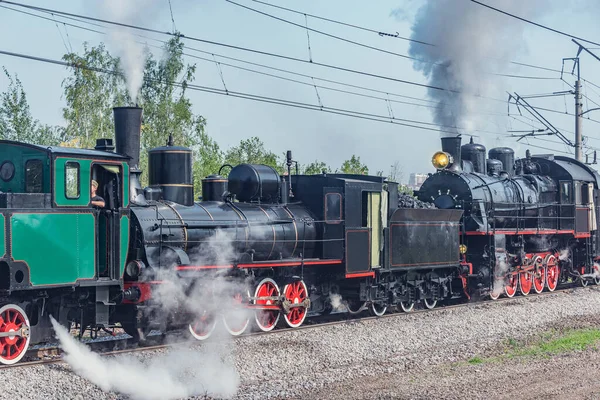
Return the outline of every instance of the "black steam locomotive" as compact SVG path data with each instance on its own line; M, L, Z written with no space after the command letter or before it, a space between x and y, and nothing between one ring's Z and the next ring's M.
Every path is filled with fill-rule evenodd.
M533 289L537 294L546 289L553 292L560 282L578 281L584 286L593 281L598 284L600 277L597 273L598 245L598 216L599 174L588 166L571 158L549 154L532 156L527 149L526 157L515 161L513 149L504 147L491 149L487 161L485 146L471 142L462 146L460 137L446 137L441 139L443 151L436 153L432 161L438 172L430 176L421 187L418 196L421 200L433 202L440 209L461 209L464 213L461 228L461 242L465 247L465 259L470 267L470 289L490 294L494 300L503 292L511 298L517 291L526 296Z
M432 309L440 300L505 295L555 289L560 282L596 280L597 220L598 173L577 161L557 156L529 156L516 162L511 149L492 149L486 161L484 146L470 143L461 147L460 138L442 138L442 149L432 160L438 171L424 182L416 201L400 196L397 184L379 176L338 174L294 175L292 154L288 151L284 177L269 166L244 164L225 167L202 180L202 199L194 201L191 150L168 141L165 146L149 150L148 188L141 188L139 162L142 109L133 107L115 108L115 147L110 139L101 139L94 150L39 146L0 140L0 206L4 225L0 263L0 363L18 363L30 345L52 339L51 314L65 326L78 326L82 332L120 326L133 337L143 339L150 330L186 332L199 341L209 338L220 321L231 335L240 335L252 325L267 332L282 324L293 328L302 325L309 313L326 313L345 308L352 314L366 310L379 317L389 309L412 310L416 303ZM90 180L95 180L106 205L99 210L91 206ZM227 176L220 175L225 168L231 168ZM33 242L39 251L29 251Z

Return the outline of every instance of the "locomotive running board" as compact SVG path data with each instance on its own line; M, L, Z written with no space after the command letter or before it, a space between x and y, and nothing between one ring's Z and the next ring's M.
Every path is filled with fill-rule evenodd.
M336 265L342 264L342 259L336 259L327 260L321 259L313 259L311 260L278 261L273 261L250 263L246 263L234 265L233 264L227 265L203 265L199 266L189 265L180 265L176 267L176 271L197 270L225 269L240 268L261 268L284 267L300 266L302 265L306 266L323 265Z

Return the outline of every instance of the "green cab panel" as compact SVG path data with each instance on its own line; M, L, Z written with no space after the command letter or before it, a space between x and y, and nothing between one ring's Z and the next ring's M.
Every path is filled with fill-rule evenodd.
M120 277L123 277L124 272L127 260L128 251L129 247L129 217L123 215L120 220Z
M15 143L2 143L0 146L0 168L3 179L0 179L0 191L10 193L49 193L51 184L50 179L50 169L48 153L44 151L26 145L22 145Z
M6 243L5 236L5 216L2 214L0 214L0 257L4 257L6 254L6 248L5 241Z
M92 160L64 157L57 157L54 162L54 200L56 206L69 207L80 207L89 205L91 192L91 168Z
M93 214L89 213L14 213L10 219L12 256L17 261L23 261L27 263L30 273L30 279L33 286L71 284L80 279L95 279L95 220Z
M128 163L123 162L125 163L122 163L123 179L122 178L123 192L122 207L126 208L129 207L129 195L130 197L129 190L129 167Z

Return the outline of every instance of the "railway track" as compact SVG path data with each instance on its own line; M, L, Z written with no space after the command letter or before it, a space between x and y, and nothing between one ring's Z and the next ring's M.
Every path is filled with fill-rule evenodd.
M384 319L431 312L438 312L451 309L488 304L494 304L506 302L517 302L526 296L517 296L513 297L502 297L496 300L488 299L476 301L466 301L452 300L433 309L421 308L416 308L409 312L389 312L381 316L362 316L366 309L356 314L341 312L325 316L319 315L308 318L304 325L297 328L284 327L268 332L258 331L245 333L231 338L236 339L295 331L305 330L330 326L346 324L355 324L378 319ZM106 339L106 335L100 340L92 340L83 343L89 346L91 350L102 356L111 356L123 354L164 349L182 343L189 343L190 339L179 333L170 333L166 335L157 334L149 336L144 346L137 343L128 335L122 333L123 338ZM31 366L35 366L64 363L59 345L46 347L30 349L24 358L26 360L13 365L1 365L0 369L17 368ZM569 286L550 292L544 292L526 297L534 299L549 295L570 294L578 290L588 290L600 292L600 286ZM218 342L223 339L214 338L213 342Z

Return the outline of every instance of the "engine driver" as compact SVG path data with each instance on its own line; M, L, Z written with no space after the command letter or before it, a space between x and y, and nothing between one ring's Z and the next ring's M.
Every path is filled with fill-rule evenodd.
M105 206L105 202L103 198L97 195L98 184L96 180L92 180L91 185L91 205L100 208L104 208Z

